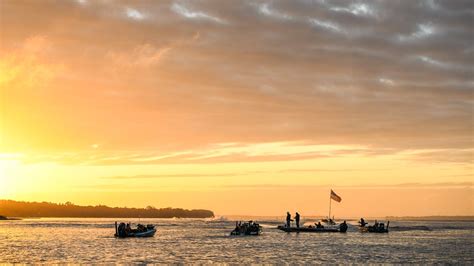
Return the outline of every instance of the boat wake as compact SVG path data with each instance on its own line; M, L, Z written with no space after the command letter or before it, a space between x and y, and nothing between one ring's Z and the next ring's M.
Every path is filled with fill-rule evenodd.
M205 219L206 222L225 222L229 221L227 217L221 216L218 217L208 218Z
M432 231L432 229L426 226L390 226L390 231L397 231L401 232L404 231Z

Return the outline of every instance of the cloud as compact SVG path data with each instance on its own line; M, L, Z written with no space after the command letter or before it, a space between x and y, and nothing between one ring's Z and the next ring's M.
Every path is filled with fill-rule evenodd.
M30 88L41 85L45 85L50 81L59 75L64 72L64 66L57 62L53 62L49 60L49 54L52 48L52 43L48 38L42 35L34 35L24 40L19 47L0 55L0 84L2 89L25 88Z
M137 20L141 20L145 19L145 15L137 10L132 8L127 7L126 10L126 14L130 19Z
M138 165L161 164L183 164L206 163L245 162L259 162L288 161L346 156L368 152L366 148L360 147L331 146L325 145L306 145L303 143L277 143L236 144L230 145L222 144L212 145L199 149L170 152L154 152L144 153L112 151L107 152L106 150L96 151L100 146L96 144L91 146L92 150L72 153L60 153L47 155L43 154L26 154L17 158L23 162L28 164L52 161L64 164L103 165Z
M333 184L323 185L311 185L303 184L299 185L269 184L262 184L240 185L225 185L220 187L225 188L230 188L234 189L238 188L243 189L258 189L256 190L265 189L271 190L276 189L287 189L292 188L309 189L313 188L314 189L328 188L337 189L349 189L353 190L366 189L389 189L393 188L398 189L442 189L461 188L465 188L472 189L473 185L473 182L449 182L427 183L415 183L385 184L377 184L347 185L337 185Z
M8 1L2 4L2 23L12 26L2 28L1 69L2 90L14 89L24 94L8 95L4 119L10 121L5 128L6 153L36 153L29 161L55 160L57 153L63 163L78 163L78 157L91 164L153 164L173 162L209 162L298 160L341 156L345 151L322 152L315 149L315 144L355 148L350 152L370 156L420 151L409 158L416 162L420 157L435 161L471 163L465 149L472 149L473 70L472 19L473 9L471 1L288 1L254 2L243 5L237 2L204 0L190 2L182 1L130 4L114 1L88 1L86 6L71 2L58 5L48 1L34 2ZM287 153L288 146L277 146L280 152L258 153L253 149L263 143L292 143L303 142L307 150ZM234 149L214 148L218 143L239 143ZM101 143L100 149L90 149L92 143ZM90 150L102 153L92 160ZM147 23L136 23L143 15ZM444 151L457 156L441 156ZM437 153L429 156L421 151ZM78 151L75 158L69 151ZM53 116L55 123L47 123Z
M373 7L368 4L364 3L353 3L346 7L342 7L334 6L329 9L336 12L340 12L347 13L357 16L368 17L374 17L376 16L376 12Z
M437 30L433 25L429 24L418 24L417 26L417 30L414 32L408 35L399 35L398 37L400 41L414 41L429 37L434 35L437 34Z
M200 11L194 11L189 9L183 5L178 3L173 3L171 7L171 10L180 15L186 18L191 19L200 20L204 20L223 24L227 23L225 21L217 17L213 16L210 15Z
M309 18L308 20L310 23L311 24L322 29L328 30L331 31L338 33L345 33L345 30L344 30L338 25L332 22L328 21L323 21L313 18Z
M212 173L206 174L196 174L191 173L187 174L156 174L144 175L122 176L111 176L101 177L104 179L149 179L176 178L194 178L199 177L197 178L204 177L231 177L235 176L244 175L244 174L231 173L213 174Z
M393 86L395 84L393 80L384 78L379 78L378 81L383 84L386 85Z
M150 44L144 44L142 45L135 46L131 52L126 51L124 52L120 51L120 52L111 51L107 53L106 58L110 60L115 64L120 66L137 67L148 67L153 66L158 64L167 53L173 49L171 46L157 48Z
M282 13L280 12L271 8L269 3L264 3L256 5L258 12L266 16L273 17L277 19L286 20L290 20L294 18L289 15L284 13Z

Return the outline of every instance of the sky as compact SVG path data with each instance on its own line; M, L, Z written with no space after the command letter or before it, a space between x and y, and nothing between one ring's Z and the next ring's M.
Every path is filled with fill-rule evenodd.
M71 202L88 205L177 207L211 209L218 215L283 215L288 211L299 211L302 216L327 215L330 188L342 197L342 202L331 204L335 216L373 216L474 215L473 181L474 137L474 1L355 1L304 0L284 1L179 1L64 0L60 1L0 0L0 198L30 201Z

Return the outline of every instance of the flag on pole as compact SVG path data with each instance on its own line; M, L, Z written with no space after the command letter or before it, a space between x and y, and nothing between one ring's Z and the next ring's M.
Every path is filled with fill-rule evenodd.
M341 202L342 200L342 198L336 194L332 189L331 191L330 198L338 202Z

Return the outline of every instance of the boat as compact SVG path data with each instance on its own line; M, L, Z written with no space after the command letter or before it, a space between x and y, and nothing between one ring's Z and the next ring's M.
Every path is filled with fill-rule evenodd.
M287 227L283 225L281 225L276 228L278 229L289 233L292 232L309 232L316 233L342 232L338 229L340 228L333 227L331 228L325 228L307 227L298 227L300 228L294 227Z
M290 224L291 220L288 212L287 215L287 224L278 226L277 229L290 233L291 232L306 232L321 233L328 232L326 233L333 232L338 232L343 233L347 232L348 226L345 220L343 223L337 224L334 220L334 215L331 220L331 204L332 200L338 202L342 202L342 197L338 196L331 188L329 196L329 213L328 217L323 219L319 222L309 226L303 227L291 227ZM321 224L321 222L327 225L326 227Z
M157 230L154 225L148 224L147 226L141 225L143 224L138 224L136 229L134 229L130 228L130 224L120 223L118 226L116 221L115 223L115 237L121 238L136 237L153 237L155 234Z
M367 224L361 219L362 222L359 222L359 230L360 232L377 233L388 233L389 231L389 227L390 221L388 221L386 227L384 223L379 223L376 221L374 225L368 226L364 226Z
M7 216L5 216L0 215L0 220L23 220L19 218L5 217Z
M261 226L257 223L253 221L249 221L249 222L242 223L240 222L236 222L236 226L234 230L229 234L232 236L239 236L260 235L262 232L262 226Z
M288 227L285 225L281 225L276 228L278 229L289 233L292 232L298 232L296 233L302 232L323 233L327 233L338 232L343 233L347 232L348 227L346 223L344 222L336 226L329 226L325 227L320 224L315 224L315 226L295 227Z

